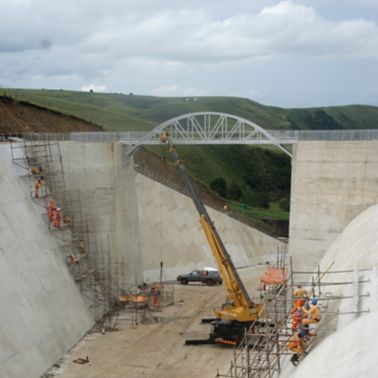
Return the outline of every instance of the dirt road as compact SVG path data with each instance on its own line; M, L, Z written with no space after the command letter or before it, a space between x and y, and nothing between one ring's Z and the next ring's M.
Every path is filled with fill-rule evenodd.
M184 346L184 340L188 338L207 338L210 326L200 324L201 317L213 317L212 309L220 305L224 300L226 292L224 286L206 286L199 284L185 286L175 285L175 304L165 309L161 312L154 312L155 323L134 325L130 320L130 314L121 314L116 326L117 331L89 335L64 358L64 362L60 367L64 372L58 376L64 378L115 378L126 377L172 378L176 377L191 378L214 378L218 367L223 372L227 370L232 356L232 349L225 347L209 345L199 346ZM257 287L259 278L264 267L244 268L240 273L247 288L254 296L258 296ZM89 357L90 362L83 365L73 363L73 359Z

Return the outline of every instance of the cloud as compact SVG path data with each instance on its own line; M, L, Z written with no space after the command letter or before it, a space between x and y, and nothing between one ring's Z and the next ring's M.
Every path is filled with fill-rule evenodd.
M90 35L84 42L84 48L88 51L109 51L115 49L118 57L143 56L162 60L207 62L249 59L267 56L304 54L318 56L351 56L378 57L378 27L374 22L357 19L334 21L320 17L313 8L288 1L280 1L277 5L264 7L259 13L235 15L218 21L203 10L195 10L187 9L170 11L166 10L142 19L131 15L112 29L106 22L101 29Z
M110 0L108 9L103 6L94 7L86 0L77 3L68 1L65 7L43 0L17 0L19 11L15 12L13 7L4 5L0 17L0 52L14 52L35 49L50 49L53 44L59 47L69 46L82 49L81 53L97 57L104 55L100 60L114 61L118 59L150 59L171 62L210 63L269 57L280 55L347 56L378 57L378 28L376 23L359 18L347 20L333 20L322 17L312 7L299 4L290 0L280 2L249 13L235 13L221 17L213 13L207 8L176 8L163 8L150 14L145 7L141 8L130 2ZM6 5L10 0L0 0ZM162 1L168 7L170 1Z
M16 7L20 6L21 5L28 5L30 4L32 0L0 0L0 6L3 5L11 6Z
M251 88L246 91L246 97L249 98L257 100L263 98L264 96L264 94L260 91L256 89Z
M368 8L373 8L378 9L378 4L377 0L347 0L347 4L354 6L358 6L359 7L364 6Z
M151 94L157 96L164 96L168 97L173 96L177 97L188 96L203 96L207 95L206 91L202 90L198 88L190 87L180 87L180 86L176 84L171 84L173 85L164 85L159 87L152 90Z
M355 75L355 83L350 93L357 93L359 89L377 85L378 29L373 7L377 0L362 0L364 5L359 7L359 0L341 0L337 2L322 0L254 0L236 0L230 1L204 0L109 0L102 2L67 0L63 3L49 0L0 0L0 82L5 86L11 86L101 90L101 85L110 91L173 96L224 95L230 94L262 99L271 103L281 96L279 103L287 105L293 97L305 100L299 90L316 87L323 77L316 102L326 93L345 99L351 76ZM307 104L314 98L313 91L309 90ZM368 67L367 72L360 72L362 67Z
M85 91L86 92L90 91L97 92L105 92L106 90L106 85L102 85L94 84L92 82L92 84L81 86L81 91Z

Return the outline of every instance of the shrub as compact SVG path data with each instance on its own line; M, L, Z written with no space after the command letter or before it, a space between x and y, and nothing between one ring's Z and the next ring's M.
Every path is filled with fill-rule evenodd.
M239 185L234 182L232 182L229 188L228 193L228 198L232 200L238 201L242 196L243 194L241 189L239 186Z
M226 182L224 178L220 177L213 180L210 184L210 188L223 198L227 198L227 186Z

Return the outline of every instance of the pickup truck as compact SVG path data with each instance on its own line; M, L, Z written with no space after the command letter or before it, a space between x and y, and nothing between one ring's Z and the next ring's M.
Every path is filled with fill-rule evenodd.
M178 281L182 284L186 285L190 282L200 282L204 283L208 285L222 284L222 279L218 271L214 270L193 270L191 273L187 274L180 275L177 277L177 281Z

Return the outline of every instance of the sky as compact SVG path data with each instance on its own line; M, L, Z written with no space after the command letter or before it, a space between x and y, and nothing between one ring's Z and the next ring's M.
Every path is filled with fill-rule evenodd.
M68 0L62 1L40 0L0 0L0 87L61 89L133 94L164 96L232 96L245 97L269 105L292 107L362 104L378 105L378 0L134 0Z

